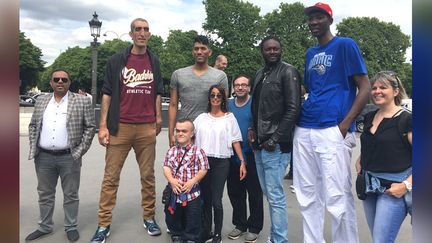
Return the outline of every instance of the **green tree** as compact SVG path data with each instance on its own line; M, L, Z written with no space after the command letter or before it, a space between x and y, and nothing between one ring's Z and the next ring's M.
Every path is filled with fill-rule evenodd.
M383 70L392 70L398 73L398 74L404 82L405 87L411 95L412 80L411 75L411 64L405 63L405 55L407 48L411 46L410 37L401 31L400 26L390 23L381 21L376 18L364 17L350 17L342 20L337 26L337 35L353 38L358 44L366 63L367 68L370 77L376 73Z
M20 85L20 94L24 94L28 90L36 85L39 78L40 73L44 70L44 66L45 62L41 59L42 55L41 49L31 43L30 39L26 38L25 33L20 31L19 38L19 67L20 69L19 74L21 82Z
M174 71L180 68L188 66L193 64L194 60L192 56L193 40L197 36L197 32L193 30L184 32L180 30L170 30L169 35L164 45L164 51L160 55L162 78L163 76L165 91L168 93L171 76Z
M76 46L77 47L69 48L60 54L56 59L53 64L48 67L39 80L38 86L41 90L46 91L50 90L49 83L51 72L56 69L65 69L70 73L70 77L73 81L69 90L76 91L79 86L83 86L90 94L91 88L91 66L92 68L91 50L90 46L83 48ZM105 69L108 58L130 45L130 42L117 39L116 39L106 41L98 46L97 80L97 91L99 92L103 83L105 73Z
M257 43L263 36L262 18L259 14L260 8L250 3L237 0L205 0L204 3L207 15L205 22L203 24L203 28L213 40L214 49L214 54L210 62L213 62L217 54L221 53L227 56L229 64L225 72L231 77L241 74L245 74L253 77L258 68L262 65Z
M315 43L315 39L311 35L306 22L306 18L304 11L305 6L301 3L297 2L292 4L285 3L281 3L278 9L271 12L265 15L264 18L265 33L268 35L277 35L281 40L283 48L282 60L286 61L296 67L301 73L304 68L306 50Z

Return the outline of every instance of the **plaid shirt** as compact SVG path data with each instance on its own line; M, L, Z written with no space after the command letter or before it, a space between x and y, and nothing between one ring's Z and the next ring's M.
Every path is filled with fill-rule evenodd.
M170 148L167 152L164 161L164 165L170 168L173 177L182 181L185 182L193 178L197 175L199 170L209 170L209 164L206 156L204 151L193 144L189 144L185 147L181 147L177 145ZM192 201L200 195L200 190L193 193L187 193L187 201ZM182 166L177 171L180 161ZM176 202L181 203L180 199L178 197ZM183 154L187 151L187 153L183 159Z

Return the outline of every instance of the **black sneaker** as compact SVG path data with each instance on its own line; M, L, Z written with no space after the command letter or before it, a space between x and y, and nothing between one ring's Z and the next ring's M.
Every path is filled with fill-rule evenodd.
M215 234L212 240L211 243L222 243L221 236L220 234L216 234L216 236Z
M52 233L53 232L43 232L39 230L35 230L35 231L29 234L25 239L26 241L30 241L35 240L43 236L45 236Z
M79 238L79 234L77 230L71 230L66 232L68 240L74 242L78 240Z
M152 236L156 236L161 235L161 231L155 220L144 220L143 223L144 228L147 229L148 234Z
M104 227L98 227L94 235L91 240L91 243L105 243L106 239L110 234L110 226L109 224L106 228Z
M172 239L172 243L182 243L183 242L180 236L173 236Z

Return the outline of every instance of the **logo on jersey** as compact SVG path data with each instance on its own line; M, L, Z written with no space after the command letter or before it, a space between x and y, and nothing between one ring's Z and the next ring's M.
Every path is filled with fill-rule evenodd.
M308 66L308 70L314 70L320 75L322 75L326 73L326 69L330 67L331 67L331 63L333 56L334 55L326 55L325 52L323 52L316 54L310 61Z
M134 87L139 85L152 83L153 81L153 74L151 70L144 70L143 73L137 73L137 71L133 68L128 69L126 66L122 71L123 82L126 86L130 87Z

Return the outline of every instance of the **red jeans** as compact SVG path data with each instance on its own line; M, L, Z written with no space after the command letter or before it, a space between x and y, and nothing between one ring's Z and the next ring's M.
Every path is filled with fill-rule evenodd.
M132 124L120 123L117 135L110 135L109 145L107 146L105 160L106 160L104 176L101 190L98 215L99 226L106 227L112 223L112 211L115 206L121 171L125 160L132 147L135 151L136 159L139 166L141 181L141 197L142 195L141 205L143 209L143 219L152 219L155 214L155 185L154 166L155 156L156 134L156 128L155 123L141 124Z

